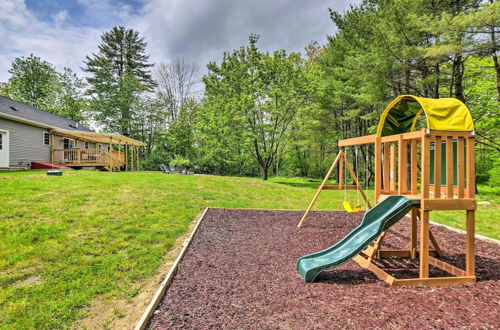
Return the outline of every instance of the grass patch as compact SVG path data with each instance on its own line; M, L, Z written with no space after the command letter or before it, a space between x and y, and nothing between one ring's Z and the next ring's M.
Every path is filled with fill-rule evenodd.
M43 172L0 173L0 316L2 328L56 328L67 327L84 316L84 309L96 299L130 298L138 294L141 282L154 274L176 238L184 234L193 218L206 207L225 207L283 209L306 209L320 180L273 178L268 182L252 178L167 175L156 172L109 173L86 171L68 171L61 177L49 177ZM488 199L493 205L479 207L477 233L500 239L499 223L498 191L486 191L478 200ZM316 209L340 209L344 193L336 191L324 191ZM432 219L462 229L465 223L465 217L458 218L451 212ZM356 191L348 191L348 199L353 203L357 202Z

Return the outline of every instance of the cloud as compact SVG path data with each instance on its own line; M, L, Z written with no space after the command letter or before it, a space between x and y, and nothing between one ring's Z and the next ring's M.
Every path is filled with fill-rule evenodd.
M22 56L27 56L32 53L48 61L56 66L58 70L68 67L78 72L84 58L90 51L96 49L101 31L90 27L76 27L63 24L66 14L56 13L52 21L41 21L32 13L28 9L22 0L2 0L2 10L0 16L0 81L5 81L9 76L8 71L14 58Z
M204 67L209 61L220 60L224 51L230 51L248 43L248 37L252 32L261 35L259 46L266 50L284 49L288 51L301 51L312 39L326 44L327 34L334 34L334 26L330 19L328 8L342 11L348 9L350 1L337 1L331 2L315 0L304 1L300 0L255 0L251 1L235 0L214 0L208 1L186 0L151 0L144 5L141 15L137 16L134 24L147 38L153 59L157 60L180 57Z
M259 47L264 50L284 49L288 51L301 51L312 39L326 44L327 34L334 34L334 26L329 17L328 8L340 11L346 10L353 1L341 0L335 1L305 0L204 0L78 0L65 7L66 2L62 2L52 10L49 16L37 16L23 0L2 0L0 15L0 81L7 80L10 64L15 57L28 55L32 53L54 64L60 70L66 66L81 74L80 68L86 55L96 51L100 34L115 25L123 25L138 30L148 43L148 51L153 62L166 62L175 58L181 58L199 65L203 73L208 61L220 61L224 51L230 51L248 43L248 36L252 33L260 34Z

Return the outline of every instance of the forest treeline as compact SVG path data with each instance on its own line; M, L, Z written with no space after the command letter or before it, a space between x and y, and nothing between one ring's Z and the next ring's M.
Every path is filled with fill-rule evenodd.
M0 94L86 123L102 131L116 132L148 143L142 150L141 168L156 170L160 164L184 165L199 173L267 177L273 175L322 177L338 151L337 140L374 133L380 114L388 103L398 95L407 94L431 98L454 97L464 102L471 110L477 133L477 182L496 185L500 184L500 65L499 60L500 2L460 0L366 0L342 13L333 11L329 13L336 30L324 46L312 40L301 53L288 53L284 50L265 52L258 48L259 35L250 35L247 44L235 50L224 53L221 62L208 63L206 73L202 76L202 69L179 58L163 63L150 63L146 43L137 31L123 27L116 27L102 34L97 53L90 54L83 60L82 69L88 73L83 79L69 69L59 72L49 63L33 55L15 59L10 70L11 77L0 85ZM348 155L370 181L372 175L373 148L366 147L346 150Z

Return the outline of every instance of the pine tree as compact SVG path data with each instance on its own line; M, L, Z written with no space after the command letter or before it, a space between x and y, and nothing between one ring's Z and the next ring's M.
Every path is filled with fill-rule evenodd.
M91 87L87 92L93 96L93 110L96 121L111 131L117 131L123 135L130 136L133 130L134 106L142 92L151 90L154 85L150 70L153 64L148 63L149 57L146 53L147 44L137 31L118 26L102 34L98 53L86 57L84 70L92 74L87 80Z

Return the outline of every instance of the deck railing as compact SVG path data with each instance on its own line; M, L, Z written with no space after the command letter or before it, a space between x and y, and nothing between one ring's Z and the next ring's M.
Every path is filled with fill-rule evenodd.
M109 166L109 165L117 167L123 165L124 161L124 157L116 152L112 152L112 156L107 152L100 149L80 149L77 148L73 149L53 149L53 161L55 164L66 165L85 165L89 166L93 165L100 166Z

